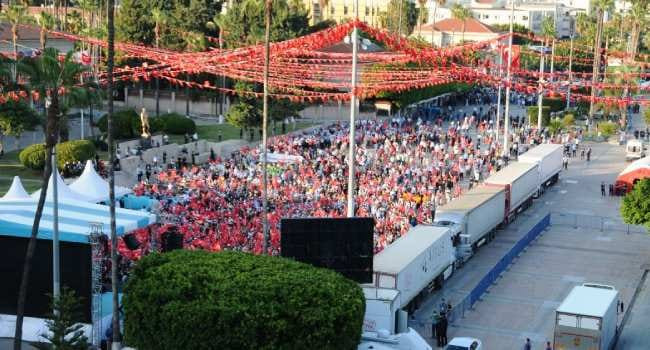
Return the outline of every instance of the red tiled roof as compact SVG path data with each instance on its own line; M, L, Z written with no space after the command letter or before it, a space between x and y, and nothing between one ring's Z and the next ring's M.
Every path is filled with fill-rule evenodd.
M435 30L442 32L462 32L463 28L463 21L454 18L450 18L435 23ZM465 22L465 33L497 33L492 28L485 24L473 18L468 18ZM421 27L423 31L432 31L432 24L428 24Z

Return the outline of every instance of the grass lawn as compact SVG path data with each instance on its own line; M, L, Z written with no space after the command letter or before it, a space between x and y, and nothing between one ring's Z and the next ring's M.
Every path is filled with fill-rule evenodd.
M0 158L0 195L4 195L11 185L14 176L18 176L21 178L23 185L28 192L33 192L41 187L42 173L40 172L31 170L23 167L18 159L18 155L21 151L13 151L7 153Z

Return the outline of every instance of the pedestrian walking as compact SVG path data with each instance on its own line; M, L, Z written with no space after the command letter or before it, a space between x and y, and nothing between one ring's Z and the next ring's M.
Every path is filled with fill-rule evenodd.
M565 156L567 155L563 156L563 168L566 170L568 170L568 161L569 161L567 156Z
M609 184L609 196L613 196L614 194L614 184Z
M601 196L604 197L606 196L606 189L605 189L606 187L604 182L602 182L601 185Z
M581 150L580 159L583 160L585 159L585 150L584 148Z
M443 347L447 345L448 341L447 336L448 322L447 318L443 316L441 320L441 324L440 329L442 334L441 335L442 345Z
M532 350L532 346L531 342L529 338L526 338L526 342L524 346L524 350Z
M552 350L551 344L550 341L547 341L545 350Z
M587 158L587 162L589 162L590 161L591 153L592 150L591 147L588 147L586 154Z

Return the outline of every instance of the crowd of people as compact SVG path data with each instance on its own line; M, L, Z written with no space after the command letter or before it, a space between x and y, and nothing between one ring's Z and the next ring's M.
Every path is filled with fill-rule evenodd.
M443 107L438 114L422 113L427 106L423 104L396 118L358 121L356 135L356 215L375 217L374 249L377 253L418 223L430 222L436 206L445 204L505 165L508 159L501 157L500 144L495 141L494 118L496 111L493 107L465 108L465 112ZM262 173L259 148L244 148L227 158L214 157L212 161L201 166L187 165L159 171L150 176L142 177L135 189L136 194L153 197L161 203L158 213L162 221L173 224L183 236L185 247L217 251L223 249L261 253L263 249ZM347 185L348 127L346 123L337 122L304 132L272 138L269 142L269 152L300 157L299 161L273 163L268 166L268 184L270 253L278 255L280 246L280 219L295 217L343 217L346 213ZM511 152L518 153L520 145L540 142L544 135L539 136L531 129L523 128L523 121L511 134ZM169 228L165 226L136 232L139 242L157 240ZM472 93L475 102L489 102L496 97L484 91ZM129 251L121 244L122 252L128 258L136 258L143 250ZM461 99L452 102L464 106L467 102Z

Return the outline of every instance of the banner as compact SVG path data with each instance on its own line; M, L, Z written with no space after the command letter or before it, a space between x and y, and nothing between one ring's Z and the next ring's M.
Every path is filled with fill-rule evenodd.
M513 53L512 57L511 68L518 69L520 66L520 53L521 49L519 45L512 45L512 49ZM504 64L507 64L508 60L509 53L509 49L507 46L503 51L503 60Z

